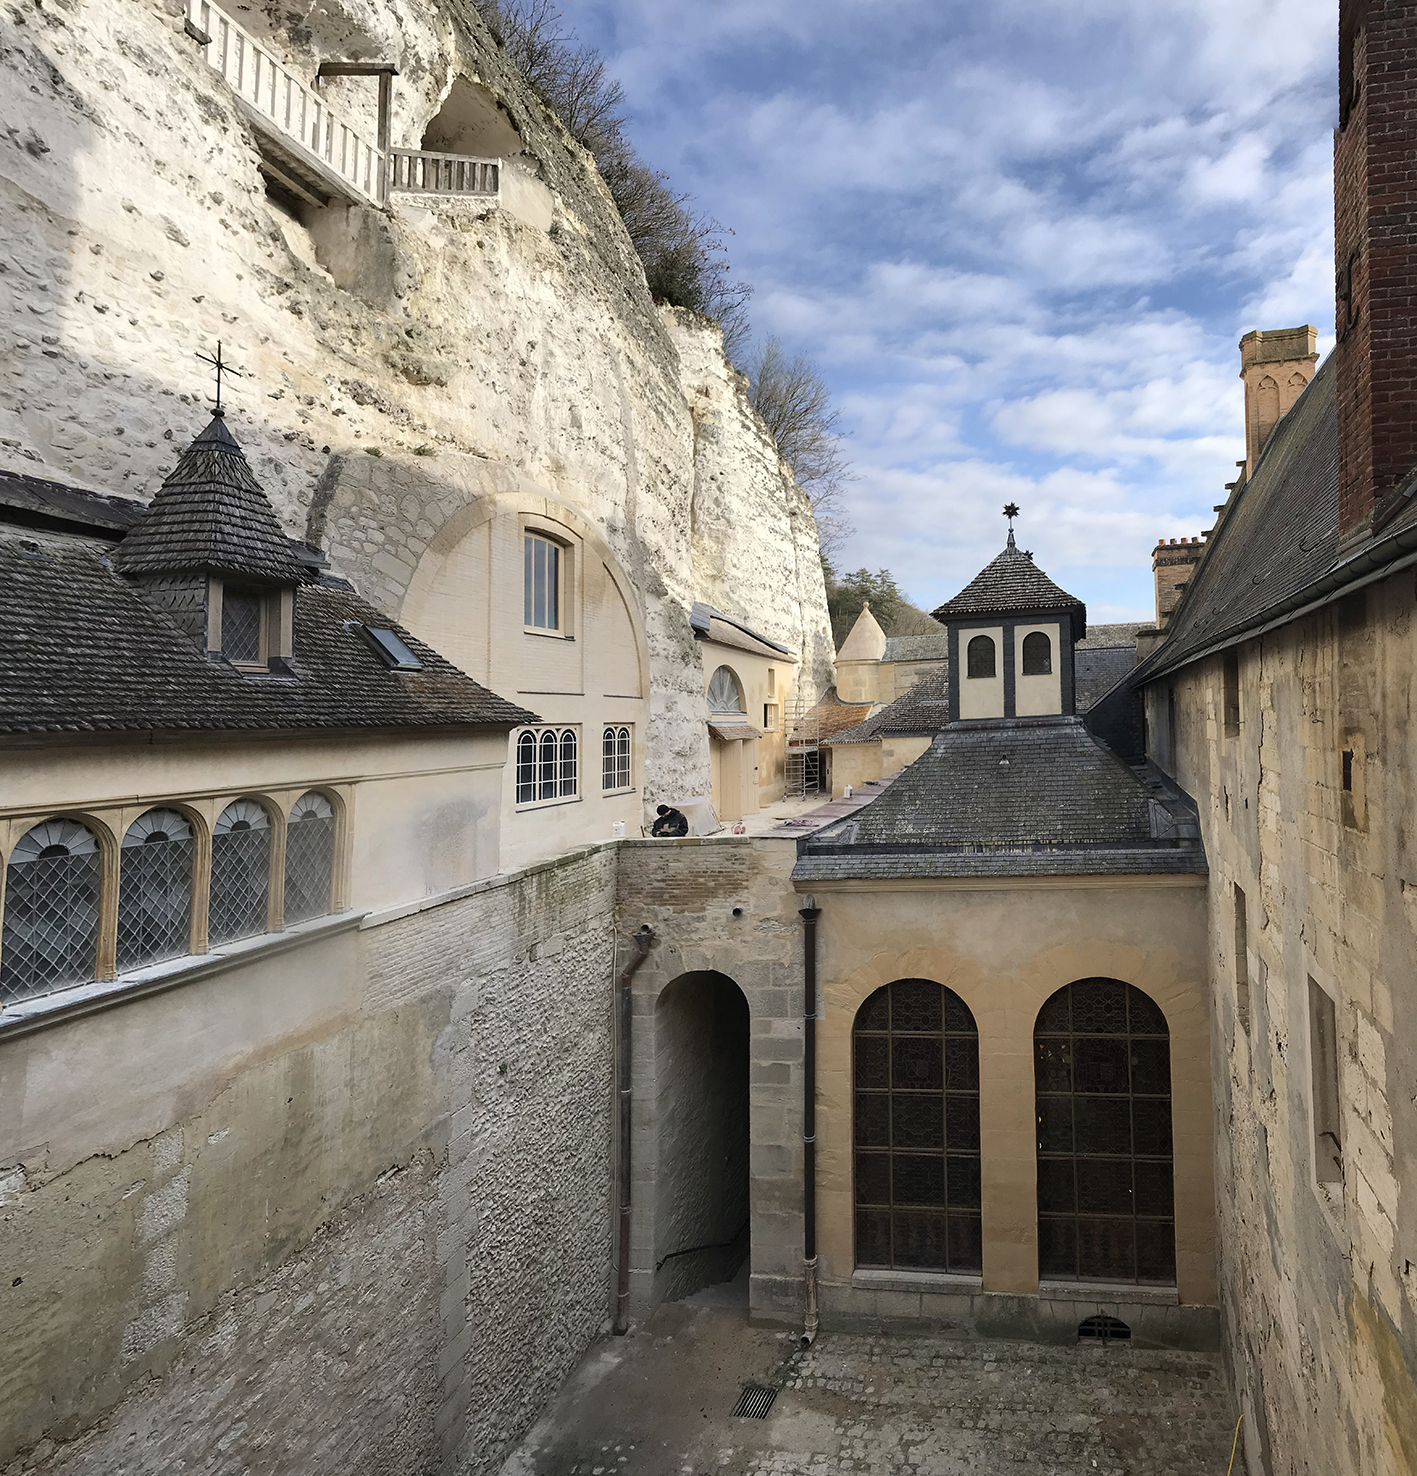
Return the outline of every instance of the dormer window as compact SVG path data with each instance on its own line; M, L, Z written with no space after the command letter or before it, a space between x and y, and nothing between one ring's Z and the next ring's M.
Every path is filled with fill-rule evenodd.
M226 660L238 665L265 666L262 636L264 597L260 591L227 584L222 590L221 651Z

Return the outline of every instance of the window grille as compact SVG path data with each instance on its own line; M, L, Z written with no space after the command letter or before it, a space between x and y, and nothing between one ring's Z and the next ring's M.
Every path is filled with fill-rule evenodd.
M860 1007L853 1030L856 1263L862 1267L929 1269L975 1274L982 1268L978 1034L973 1014L956 993L933 981L907 978L882 987Z
M518 804L530 803L536 800L537 756L537 739L535 733L525 732L519 736L517 748L517 782L516 799Z
M1162 1011L1140 990L1114 979L1092 978L1068 984L1045 1003L1035 1024L1036 1098L1038 1133L1039 1276L1058 1279L1175 1284L1175 1259L1169 1033Z
M602 786L605 791L628 789L631 785L631 741L628 727L611 725L604 728L602 754Z
M225 807L213 829L209 925L209 940L213 946L265 932L267 926L270 852L270 820L263 806L252 799L240 799Z
M190 947L192 886L195 845L191 824L179 813L169 809L152 809L130 824L120 848L117 936L117 969L121 972L189 953Z
M1025 635L1022 646L1022 675L1046 675L1052 673L1052 642L1046 633L1036 631Z
M559 793L561 797L572 797L576 795L578 784L577 740L575 731L568 729L561 732L559 748L559 766L560 772Z
M996 674L996 652L995 643L991 637L979 634L970 640L967 647L967 673L969 678L994 678Z
M558 785L558 741L556 732L548 730L542 733L540 740L540 756L537 797L542 800L556 797Z
M745 710L741 687L735 673L728 666L721 666L713 672L707 691L708 711L717 714L743 714Z
M543 537L527 534L524 538L524 624L531 629L560 630L559 607L561 550L557 544Z
M101 858L96 838L83 824L67 819L49 819L32 828L17 842L7 866L3 930L0 934L0 1005L49 993L95 977L101 893Z
M258 663L261 656L261 614L262 600L259 592L226 586L222 592L222 654L229 662Z
M292 808L287 824L285 866L284 921L288 925L323 916L331 910L336 834L336 819L333 805L323 794L312 791L301 796Z

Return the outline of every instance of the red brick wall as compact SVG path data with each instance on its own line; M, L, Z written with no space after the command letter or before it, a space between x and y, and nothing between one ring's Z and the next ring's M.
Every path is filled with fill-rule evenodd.
M1205 543L1201 537L1190 539L1160 540L1152 553L1156 593L1156 624L1163 629L1182 597L1184 584L1189 580L1204 551Z
M1337 281L1337 356L1341 535L1361 531L1417 465L1417 2L1389 0L1382 6L1343 0L1345 96L1358 88L1344 124L1335 135L1335 250Z

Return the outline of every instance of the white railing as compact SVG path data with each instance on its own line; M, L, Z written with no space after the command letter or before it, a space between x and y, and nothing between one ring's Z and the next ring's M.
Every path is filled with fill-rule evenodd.
M234 92L281 134L292 140L361 196L376 204L381 201L381 152L335 114L313 90L301 82L259 42L210 0L186 0L188 28L208 38L203 47L208 62L219 72Z
M499 191L500 161L437 152L389 149L389 188L393 191L469 196L496 196Z

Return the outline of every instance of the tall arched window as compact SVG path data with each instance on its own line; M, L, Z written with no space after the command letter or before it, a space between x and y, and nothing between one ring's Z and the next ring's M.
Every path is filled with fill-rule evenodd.
M336 831L336 819L333 805L325 795L312 790L300 797L293 806L287 823L285 865L284 920L287 926L326 915L331 907Z
M270 817L258 801L242 798L225 807L213 829L209 924L209 939L213 946L264 932L267 928L270 860Z
M1175 1269L1169 1035L1163 1012L1139 989L1112 978L1090 978L1067 985L1046 1001L1035 1023L1038 1151L1039 1271L1043 1279L1175 1284Z
M611 725L604 728L602 752L602 789L608 791L629 788L631 783L630 734L628 727Z
M559 792L561 797L571 797L576 795L578 774L577 741L575 730L567 729L561 733L559 747Z
M533 732L524 732L519 736L517 748L516 796L518 804L532 803L536 798L537 756L537 738Z
M61 818L43 821L25 833L12 851L6 871L3 930L0 934L0 1004L44 994L93 979L96 969L101 887L101 859L97 839L87 827L75 821Z
M1052 673L1052 647L1050 638L1046 633L1037 631L1025 635L1022 646L1022 675L1045 675Z
M183 815L171 809L151 809L129 825L120 849L117 933L117 968L121 972L186 954L190 949L192 885L195 847L192 825Z
M538 790L538 799L548 799L556 797L558 784L558 738L555 731L548 730L542 734L540 741L540 756Z
M996 649L994 640L986 635L977 635L968 642L967 651L967 673L969 678L994 678L996 674Z
M707 691L707 700L710 713L727 715L745 713L745 708L741 686L735 673L728 666L720 666L712 674Z
M934 981L908 978L878 989L858 1010L853 1033L856 1264L861 1267L910 1268L976 1273L982 1268L981 1230L978 1035L972 1012L955 993Z

